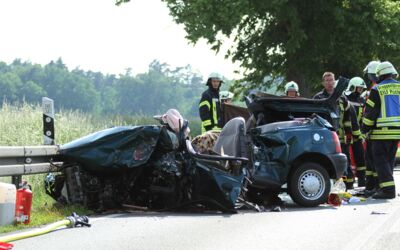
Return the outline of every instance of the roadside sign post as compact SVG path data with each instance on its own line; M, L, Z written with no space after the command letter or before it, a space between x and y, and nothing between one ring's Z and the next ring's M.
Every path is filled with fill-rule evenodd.
M43 115L44 141L44 145L53 145L55 144L54 135L54 102L51 98L43 97L42 100Z

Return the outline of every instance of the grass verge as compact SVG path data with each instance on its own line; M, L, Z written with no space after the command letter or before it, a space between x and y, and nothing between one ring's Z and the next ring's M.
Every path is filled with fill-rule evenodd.
M36 105L30 105L25 103L20 105L10 105L4 102L0 109L0 146L7 146L38 145L43 145L43 137L42 110L40 106ZM157 122L151 117L142 116L130 117L124 117L116 115L111 117L96 117L76 111L62 111L55 114L55 135L57 144L63 144L91 133L100 130L114 126L127 125L137 125L156 124ZM69 216L72 212L76 212L80 215L89 215L93 213L89 210L80 206L56 206L54 200L45 193L44 184L45 174L24 176L21 178L26 181L32 186L33 200L31 215L31 221L29 225L10 225L0 227L0 233L5 233L38 226L55 222ZM191 134L194 136L200 133L200 119L190 119ZM10 182L12 177L0 177L1 182Z

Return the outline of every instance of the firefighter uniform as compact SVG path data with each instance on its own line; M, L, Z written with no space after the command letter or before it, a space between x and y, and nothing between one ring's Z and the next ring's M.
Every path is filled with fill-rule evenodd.
M395 156L397 149L397 145L400 138L400 83L390 77L382 81L377 85L372 88L368 99L366 103L366 107L363 122L363 132L369 132L369 142L371 147L372 159L376 170L378 174L379 186L380 190L372 198L387 199L395 198L395 185L393 175L393 170L395 162ZM388 65L393 68L390 72L397 73L394 68L389 62L383 62L377 66L377 76L387 75L386 71Z
M352 93L346 96L349 102L354 108L358 125L358 127L352 129L353 140L351 145L353 153L354 160L356 165L356 169L358 181L358 187L365 186L365 176L366 166L364 158L364 150L361 135L360 127L362 123L362 117L365 104L365 99L356 92L352 92Z
M208 131L217 131L215 132L221 131L222 125L222 115L220 102L219 91L220 86L222 83L222 78L216 73L212 73L209 77L207 83L208 89L202 93L201 99L199 103L199 113L201 120L201 130L202 134ZM219 87L215 89L212 85L212 80L216 80L220 82Z
M375 169L374 162L373 164L372 153L373 155L371 144L368 138L365 139L365 153L364 157L366 166L366 171L365 173L366 177L365 190L366 190L365 194L368 196L374 193L374 189L375 190L379 189L378 175ZM366 66L363 71L364 71L364 75L367 80L366 84L368 91L365 91L365 99L367 102L371 88L375 86L378 80L376 74L376 67L381 63L378 61L370 61ZM365 113L365 106L364 111Z
M352 189L354 182L354 175L351 168L350 155L350 144L354 135L358 138L361 134L358 122L357 121L357 116L353 106L350 103L345 96L342 95L339 99L339 126L338 135L341 145L342 152L347 156L348 161L347 168L345 173L346 179L345 178L346 189Z

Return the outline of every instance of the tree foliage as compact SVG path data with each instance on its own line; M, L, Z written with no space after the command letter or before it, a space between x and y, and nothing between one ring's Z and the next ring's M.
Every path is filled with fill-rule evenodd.
M360 75L363 68L372 59L390 60L396 65L400 65L400 44L398 40L400 36L400 2L396 0L328 0L324 1L316 0L271 0L267 1L247 0L161 0L166 2L171 14L176 22L184 25L189 40L194 43L204 37L214 49L218 51L226 38L234 39L234 44L226 55L234 61L238 61L245 70L245 80L262 85L265 76L283 76L287 81L292 80L298 82L302 93L309 95L319 87L320 80L324 71L331 71L349 77ZM124 0L118 2L128 2Z
M149 66L148 71L134 76L129 68L123 75L105 75L100 72L84 71L78 68L69 70L60 58L43 66L22 61L18 59L8 65L0 61L0 100L5 100L10 103L19 103L24 101L30 103L40 103L43 96L47 96L55 100L56 108L78 110L99 115L107 114L140 115L151 116L162 113L171 108L177 108L185 117L198 117L198 103L202 93L206 88L202 77L188 65L183 67L172 68L167 64L154 60Z

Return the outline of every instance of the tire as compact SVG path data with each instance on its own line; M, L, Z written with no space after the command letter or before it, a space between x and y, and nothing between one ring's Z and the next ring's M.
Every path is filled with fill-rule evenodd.
M289 177L288 184L288 191L293 201L302 206L307 207L312 207L317 206L326 202L327 201L331 186L330 179L327 170L317 163L311 162L305 162L298 166L294 170Z

